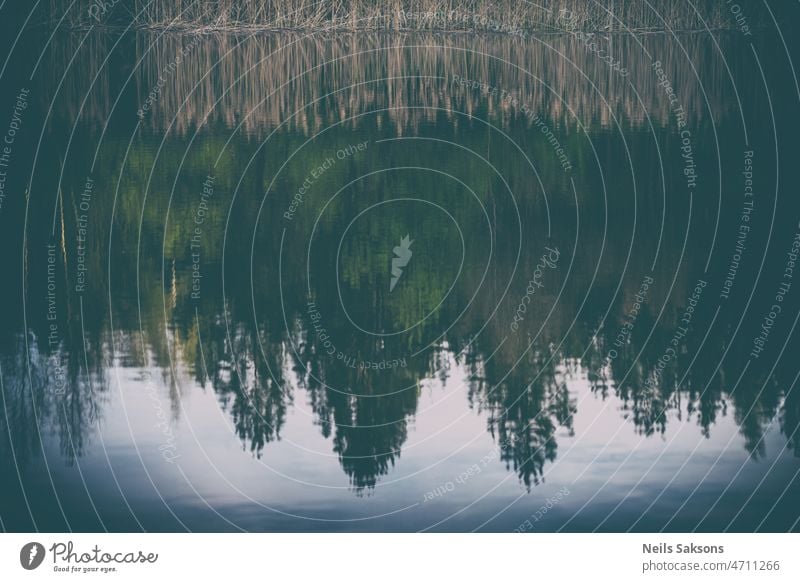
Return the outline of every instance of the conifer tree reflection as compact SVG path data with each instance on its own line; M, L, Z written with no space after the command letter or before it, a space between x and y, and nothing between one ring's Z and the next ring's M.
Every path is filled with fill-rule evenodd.
M499 446L500 459L515 472L528 489L542 481L545 463L555 460L557 452L556 432L561 426L571 435L573 430L573 415L576 411L575 399L569 395L564 376L574 370L574 363L563 362L557 368L552 364L559 361L555 354L531 349L510 373L507 362L500 362L501 356L480 366L480 374L473 358L469 395L470 400L479 410L487 415L487 428Z

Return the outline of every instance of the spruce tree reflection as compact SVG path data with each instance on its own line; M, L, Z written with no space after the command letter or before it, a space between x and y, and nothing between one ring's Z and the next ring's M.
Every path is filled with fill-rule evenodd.
M7 221L2 227L3 273L17 272L20 257L26 256L27 330L17 310L20 284L0 290L7 315L0 333L4 384L0 436L5 460L11 432L18 461L39 454L37 428L56 433L66 460L80 456L102 418L110 368L158 369L157 390L170 399L173 421L179 420L183 395L192 388L177 381L187 370L199 386L211 385L245 449L267 457L271 443L281 438L289 408L300 390L309 398L315 420L357 492L366 492L390 471L408 438L408 421L417 413L420 381L448 373L443 363L452 358L470 370L469 401L485 419L501 458L527 488L538 483L558 452L559 431L571 435L576 406L566 378L586 374L598 398L619 397L620 412L644 438L662 435L677 422L693 423L707 437L721 416L734 414L749 453L762 455L765 430L775 418L796 454L800 405L793 379L779 368L767 383L761 376L735 385L742 366L726 344L744 305L727 309L716 324L722 328L701 345L705 329L698 323L678 356L655 373L697 274L680 262L688 213L679 203L663 208L647 195L633 216L634 183L620 178L607 202L589 152L568 111L530 78L480 55L507 52L528 69L545 71L588 128L599 128L597 146L610 161L629 154L642 184L661 183L651 141L672 152L678 144L656 86L642 95L661 124L652 135L630 130L623 148L601 94L615 94L614 111L637 129L646 122L631 91L605 75L597 93L576 70L547 67L548 52L498 39L481 39L487 50L459 58L464 39L438 41L427 51L381 46L379 38L359 38L364 47L349 70L358 89L330 94L323 63L341 60L353 51L349 41L302 41L236 82L224 77L273 52L279 39L268 37L229 52L231 38L216 39L185 57L193 70L216 71L202 79L203 91L191 91L195 77L178 77L162 91L158 106L131 138L130 122L109 112L132 63L100 76L82 114L81 131L98 136L112 114L97 160L94 179L108 194L93 197L86 259L90 275L80 298L74 290L80 192L93 162L94 148L72 148L66 161L57 221L59 345L48 348L43 245L53 238L51 201L32 196L28 227ZM354 185L328 207L311 242L312 226L331 194L356 177L358 164L338 163L315 184L319 188L289 225L277 219L313 164L349 142L421 135L459 144L461 151L423 142L398 150L394 166L446 168L478 194L473 198L431 172L383 173ZM570 178L525 116L485 94L450 82L430 87L408 79L409 66L432 77L457 67L463 78L480 78L497 87L510 87L556 131L575 168ZM507 328L548 236L579 245L574 264L560 266L516 334ZM628 342L605 364L631 300L656 253L655 233L667 213L656 277L670 307L655 321L665 297L649 298ZM191 240L199 191L212 167L220 201L202 227L202 294L193 300ZM391 219L356 222L341 240L357 211L399 196L415 195L446 207L466 234L464 251L446 216L410 207L393 206ZM54 117L71 125L94 69L72 71ZM382 371L352 367L328 352L309 315L308 300L313 300L337 349L355 362L407 362ZM168 50L150 50L137 82L148 88L182 40L172 36L161 41ZM414 255L391 294L388 279L392 248L411 233ZM547 205L525 159L477 120L495 123L531 158L548 190ZM699 88L692 84L682 93L699 135L708 135ZM648 74L651 63L624 38L619 49L634 76ZM349 319L382 332L403 330L431 311L432 315L409 333L382 339L354 331ZM721 136L730 135L730 99L711 94ZM557 41L582 71L594 69L585 51L563 39ZM66 148L65 138L56 134L42 144L41 159L56 160ZM504 182L466 149L491 160L516 195L516 206L508 201ZM65 393L55 398L52 357L65 367ZM94 36L86 59L98 67L109 48ZM658 52L666 68L679 69L677 44ZM709 248L708 233L692 228L687 248ZM704 48L695 37L687 45L694 61L702 68ZM462 251L468 258L451 295L436 309L451 286ZM389 110L336 125L350 109L360 111ZM38 188L58 193L56 175L37 177ZM219 85L232 88L223 107L210 107ZM508 276L516 267L516 280L489 323ZM385 169L375 149L364 152L365 167ZM272 182L287 155L302 145L303 153ZM188 141L205 112L214 111L189 149ZM132 111L138 98L128 87L119 100ZM289 118L264 149L258 138ZM285 83L290 86L262 104L264 92ZM231 134L241 111L249 112L241 132ZM495 252L488 277L483 278L490 243ZM706 222L714 217L714 206L696 210ZM308 136L323 127L332 128L306 144ZM515 227L520 219L524 227L520 242ZM433 342L419 357L409 354ZM226 67L213 67L222 54Z

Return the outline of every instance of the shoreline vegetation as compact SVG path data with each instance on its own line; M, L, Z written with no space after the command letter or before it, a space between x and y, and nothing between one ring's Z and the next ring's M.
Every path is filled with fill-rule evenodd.
M170 126L170 132L184 135L200 124L220 123L261 139L284 119L307 137L328 125L341 122L353 111L384 109L383 121L397 126L397 136L417 132L421 123L433 122L442 111L476 112L487 106L487 113L507 130L521 110L490 94L485 87L454 83L454 76L512 90L514 100L548 119L551 126L576 128L576 118L585 126L611 128L618 122L637 127L669 124L669 101L659 98L661 90L652 74L652 54L658 53L663 69L682 92L683 105L693 125L707 122L709 110L717 121L735 112L735 103L716 82L704 90L692 70L682 66L686 58L705 70L715 65L709 49L718 41L723 51L731 50L739 39L730 34L714 41L706 35L694 34L677 43L662 44L668 35L649 35L641 39L621 34L609 52L630 76L619 75L572 34L553 35L547 46L502 35L443 35L427 32L402 34L362 33L324 36L291 32L243 37L225 34L198 35L142 33L121 41L119 63L109 67L104 62L118 40L112 35L68 35L52 62L53 82L59 82L75 51L86 52L83 69L72 71L63 82L64 105L57 113L71 126L81 116L100 126L107 122L120 89L114 78L133 76L142 93L130 107L143 108L149 92L158 87L155 107L149 107L142 124L154 130ZM325 81L334 75L346 75L351 89L330 93ZM747 87L748 97L766 107ZM408 78L410 66L421 81ZM729 63L735 75L742 65ZM553 50L566 57L553 61ZM602 98L611 93L616 97L609 103ZM428 109L414 109L421 101ZM536 79L525 72L538 71Z
M310 30L345 32L350 31L500 33L523 38L535 33L567 33L575 31L613 33L685 32L711 30L738 30L746 34L764 22L763 6L739 5L733 0L710 0L688 3L684 0L661 0L651 3L640 0L540 0L536 3L525 0L471 0L463 2L435 0L340 0L324 1L304 0L175 0L170 2L153 0L51 0L51 16L58 22L64 15L64 22L72 29L128 27L183 32L212 32Z

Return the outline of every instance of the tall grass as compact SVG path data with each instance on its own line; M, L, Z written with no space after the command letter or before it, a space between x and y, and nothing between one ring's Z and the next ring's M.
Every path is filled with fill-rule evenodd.
M266 34L245 38L238 35L208 34L200 48L186 52L196 35L160 35L144 32L136 35L133 62L140 63L132 73L138 91L137 108L178 53L187 53L160 92L158 101L142 123L181 134L206 121L240 127L245 132L259 135L283 121L308 134L358 112L382 108L400 133L413 133L420 117L440 115L442 111L474 112L488 106L487 115L505 127L513 121L514 108L475 89L452 82L452 74L513 92L514 97L554 125L573 123L577 117L586 126L612 127L616 120L632 126L670 123L670 107L652 72L652 55L657 55L669 77L681 90L682 102L692 123L702 123L710 109L717 120L735 110L735 105L719 80L719 64L709 47L713 41L704 35L692 35L677 43L665 36L649 35L639 39L628 36L614 37L603 44L631 71L627 79L615 74L571 35L551 36L543 42L530 42L500 35L442 35L423 33L386 35L375 33L334 35ZM114 40L111 34L84 39L73 34L52 57L49 69L60 76L79 45L84 57L63 83L67 98L59 100L59 109L71 120L76 118L81 102L88 99L82 115L104 123L117 96L112 84L117 65L103 66ZM706 85L701 87L687 61L692 62ZM717 38L724 50L735 38ZM95 74L97 79L89 96L85 92ZM336 86L350 89L331 92L333 79Z
M67 21L77 26L127 24L133 19L136 26L144 28L161 28L226 30L254 28L273 29L390 30L412 30L489 31L517 34L546 31L558 31L566 29L565 10L569 15L572 26L584 30L605 31L700 30L706 28L734 28L736 23L725 2L714 0L655 0L649 3L642 0L540 0L535 3L523 0L243 0L118 0L114 3L95 0L77 0L74 4L65 0L51 0L51 6L59 18L70 6ZM759 16L755 6L747 6L751 25L757 25ZM103 3L110 9L106 11L97 8Z

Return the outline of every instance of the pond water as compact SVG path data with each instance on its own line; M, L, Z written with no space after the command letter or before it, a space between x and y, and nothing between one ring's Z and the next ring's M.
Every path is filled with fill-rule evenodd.
M797 326L800 285L793 280L799 233L797 80L778 34L614 35L596 40L621 66L614 67L570 34L534 37L446 34L383 35L47 33L36 29L22 36L5 71L2 117L19 121L6 165L1 212L0 422L0 526L9 531L786 531L800 528L800 409Z

